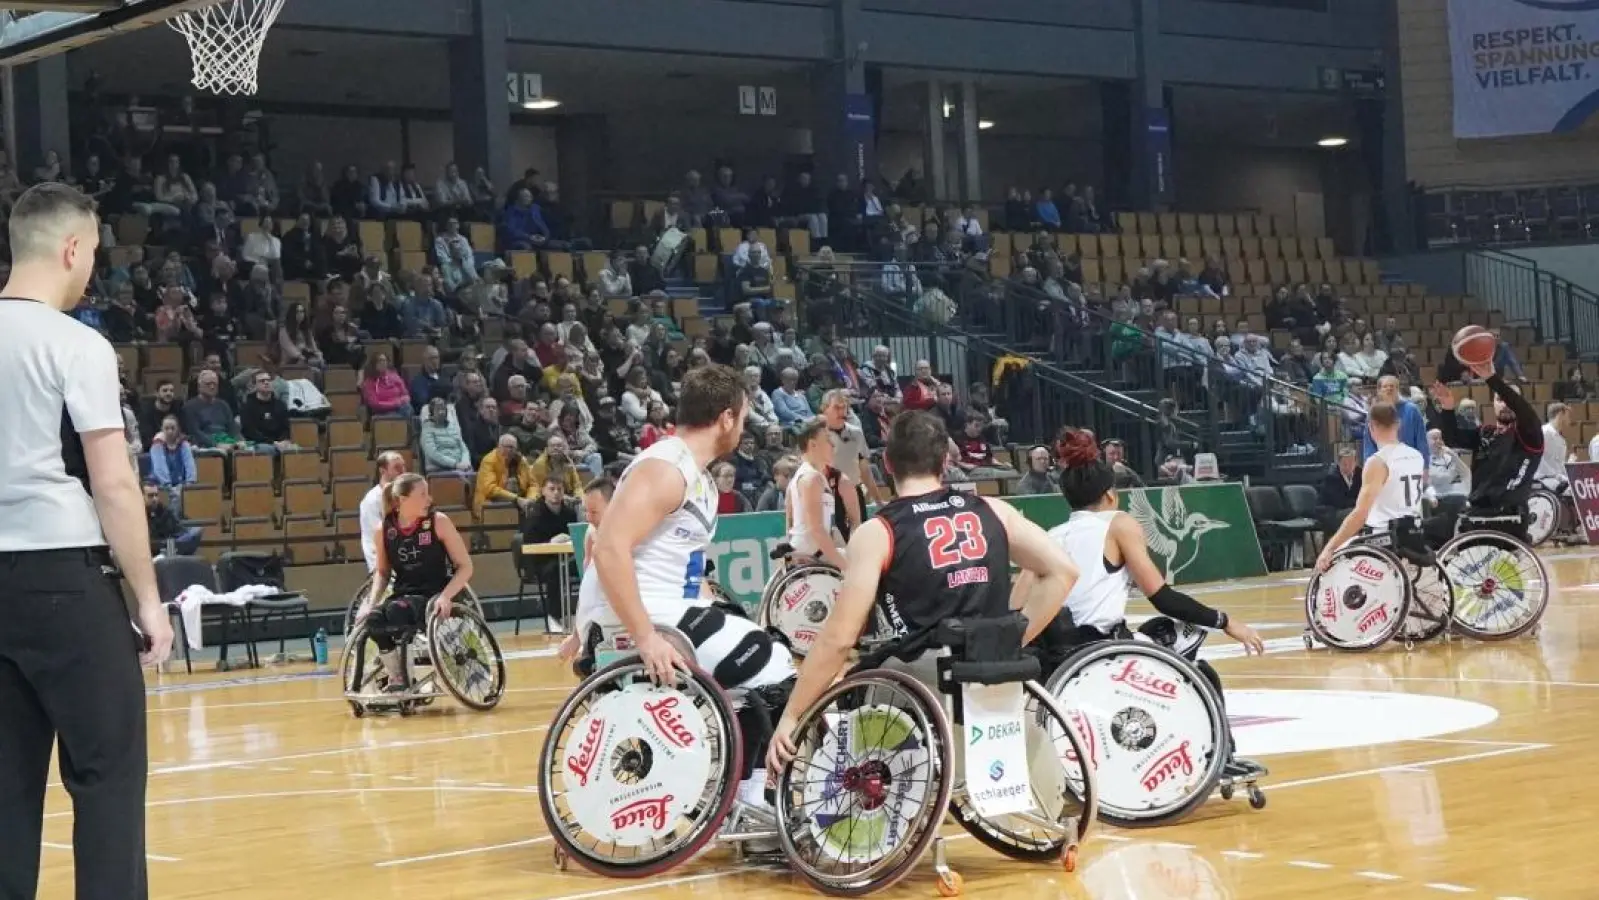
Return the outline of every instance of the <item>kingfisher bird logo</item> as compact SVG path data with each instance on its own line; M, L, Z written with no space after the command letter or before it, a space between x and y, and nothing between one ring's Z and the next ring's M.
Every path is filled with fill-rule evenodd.
M1228 522L1213 519L1201 512L1188 512L1179 487L1129 491L1129 513L1139 524L1144 534L1149 552L1162 568L1168 584L1179 584L1178 575L1200 557L1203 534L1230 527Z

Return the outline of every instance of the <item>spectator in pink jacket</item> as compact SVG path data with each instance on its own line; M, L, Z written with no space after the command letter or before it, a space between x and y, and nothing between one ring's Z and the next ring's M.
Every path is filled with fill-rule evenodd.
M363 400L370 412L376 415L410 412L410 396L404 380L398 372L392 369L389 358L386 354L378 353L373 356L366 366L360 388Z

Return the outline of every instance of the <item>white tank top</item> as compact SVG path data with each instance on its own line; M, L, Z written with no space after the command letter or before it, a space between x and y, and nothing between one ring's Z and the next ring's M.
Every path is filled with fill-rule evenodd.
M620 492L636 467L646 460L664 460L675 466L686 484L682 504L633 549L633 560L640 597L652 621L675 625L689 607L700 604L700 588L705 569L706 553L715 530L718 497L713 478L698 466L684 441L671 436L654 443L632 461L619 479L617 488ZM586 565L580 589L577 618L584 628L590 621L612 626L619 625L594 568Z
M1421 521L1421 504L1427 484L1427 471L1420 453L1399 441L1379 448L1372 458L1382 460L1388 469L1388 475L1367 518L1366 527L1373 530L1385 530L1393 520L1409 517Z
M1125 621L1131 580L1124 564L1113 571L1106 570L1105 551L1110 524L1117 514L1117 510L1073 512L1066 522L1050 530L1049 535L1071 558L1079 570L1079 577L1064 603L1075 624L1090 626L1105 632Z
M814 556L821 548L815 546L810 534L811 524L798 487L803 479L815 476L821 483L821 494L822 522L818 524L824 534L832 535L835 518L836 497L827 485L825 475L803 460L786 489L786 503L791 524L789 530L787 541L793 548L796 556Z

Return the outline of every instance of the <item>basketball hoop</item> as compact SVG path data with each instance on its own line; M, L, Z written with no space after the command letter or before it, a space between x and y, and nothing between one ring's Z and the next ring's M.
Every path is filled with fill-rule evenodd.
M285 0L223 0L218 4L182 13L168 21L169 26L185 37L191 52L193 71L192 83L197 89L239 95L254 94L257 90L257 76L261 50L268 32L283 7Z

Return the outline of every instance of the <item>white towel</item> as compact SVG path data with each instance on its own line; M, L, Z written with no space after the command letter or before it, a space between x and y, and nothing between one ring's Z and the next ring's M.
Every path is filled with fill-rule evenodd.
M192 585L178 595L175 601L183 618L190 650L203 650L201 617L205 605L223 605L243 607L253 600L282 593L282 588L265 585L245 585L232 592L217 594L199 585Z

